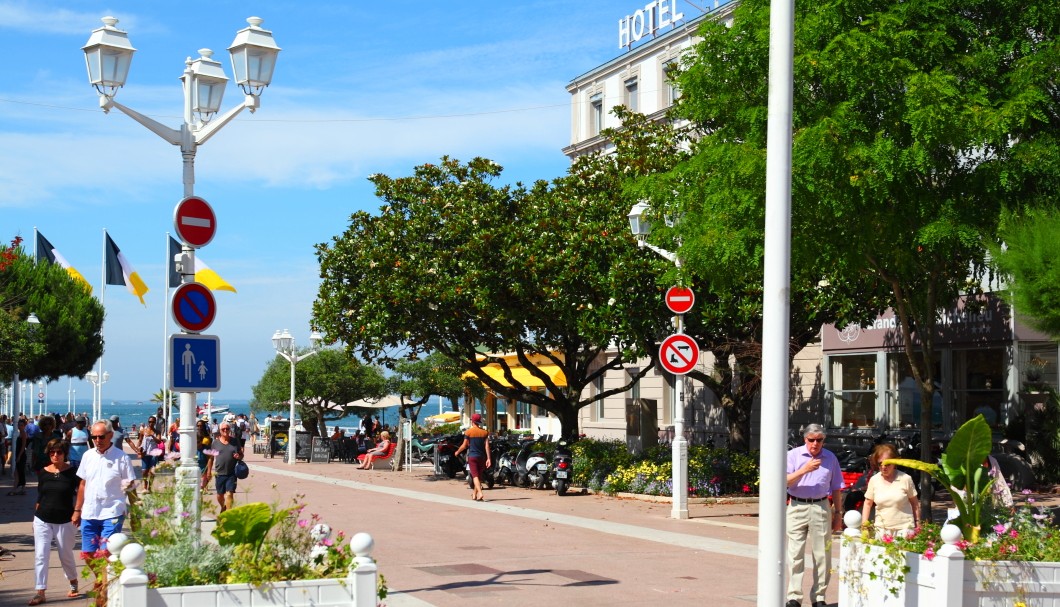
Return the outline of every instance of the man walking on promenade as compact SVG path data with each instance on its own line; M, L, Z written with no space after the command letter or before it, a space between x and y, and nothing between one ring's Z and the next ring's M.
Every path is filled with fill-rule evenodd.
M76 475L82 479L77 494L72 522L80 525L82 534L82 558L87 559L106 555L106 541L112 534L120 532L128 509L126 489L135 483L136 477L130 458L112 443L114 432L109 422L101 421L91 425L90 435L95 447L84 454Z
M211 449L215 452L213 456L213 467L217 500L220 506L220 512L224 512L232 507L237 486L237 479L235 475L235 462L243 457L243 453L238 440L232 435L235 429L233 423L225 421L220 424L218 437L212 442Z
M788 561L791 567L786 607L800 607L803 594L803 578L806 543L810 544L813 563L813 607L826 607L825 593L829 582L831 562L831 532L840 530L842 521L841 491L843 480L838 458L831 452L823 448L825 429L818 424L808 424L803 433L805 444L790 450L787 455L787 486L788 500L787 515Z

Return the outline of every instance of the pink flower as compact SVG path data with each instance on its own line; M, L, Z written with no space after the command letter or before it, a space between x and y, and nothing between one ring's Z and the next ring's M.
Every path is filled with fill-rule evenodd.
M923 555L927 560L932 561L935 556L935 552L933 549L929 548L927 549L926 549Z
M1016 546L1014 545L1011 545L1007 546L1007 551L1010 553L1016 553L1018 550Z
M322 543L326 546L330 547L334 544L333 540L329 538L325 538Z
M963 539L957 541L955 545L959 550L964 551L972 544L968 541Z
M1003 524L994 524L993 529L995 533L1002 534L1006 531L1006 526Z
M742 491L745 493L749 493L751 490L749 486L750 485L744 484L742 488Z
M893 543L894 539L894 537L889 534L885 534L882 538L882 541L887 544L889 544Z
M153 529L150 533L150 536L153 538L158 536L159 532L157 529Z
M1009 536L1012 538L1018 538L1019 534L1017 530L1013 529L1009 531Z
M1033 492L1029 489L1024 489L1020 492L1024 495L1029 495Z
M300 519L296 522L300 528L304 528L308 525L309 521L304 519Z

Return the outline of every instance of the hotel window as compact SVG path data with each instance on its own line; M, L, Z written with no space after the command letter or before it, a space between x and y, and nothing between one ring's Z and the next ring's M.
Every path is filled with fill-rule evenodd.
M602 419L606 417L606 413L605 400L597 400L594 404L596 415L594 416L598 419ZM604 378L602 374L594 380L595 393L598 395L604 391Z
M597 93L590 96L590 121L591 131L590 135L599 135L603 128L604 111L603 106L603 97L602 93Z
M634 112L639 112L640 110L638 88L638 79L636 77L627 79L624 83L625 97L625 104L628 109Z
M830 387L832 406L832 420L835 425L843 427L867 427L876 425L876 402L877 398L875 380L876 354L872 353L831 357L831 383Z
M670 61L663 66L664 82L664 105L667 107L674 105L680 96L680 89L676 80L677 70L677 65L676 61Z

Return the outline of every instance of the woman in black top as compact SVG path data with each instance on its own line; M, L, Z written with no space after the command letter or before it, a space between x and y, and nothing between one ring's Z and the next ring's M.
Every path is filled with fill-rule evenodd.
M45 602L49 564L49 556L52 540L56 542L62 567L70 585L67 598L79 597L77 571L73 555L74 543L74 527L72 521L77 513L74 505L80 480L71 464L66 461L66 447L63 439L52 439L44 446L49 463L40 470L38 481L38 495L33 523L35 544L36 595L27 604L38 605Z
M27 421L23 416L17 420L15 433L12 439L12 446L14 450L14 457L16 477L16 483L14 489L8 493L8 496L24 495L26 483L26 471L28 440L26 431Z

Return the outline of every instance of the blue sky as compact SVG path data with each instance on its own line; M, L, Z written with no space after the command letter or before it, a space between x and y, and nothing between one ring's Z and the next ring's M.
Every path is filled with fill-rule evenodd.
M220 336L222 355L220 399L244 399L274 354L270 338L275 330L289 328L301 345L308 345L310 313L319 280L313 246L343 232L351 212L379 208L367 176L377 172L400 176L447 153L461 159L484 155L505 166L505 181L549 179L562 175L569 163L560 150L569 143L570 98L564 87L573 78L617 56L617 20L643 6L643 0L581 0L369 2L213 2L200 6L183 2L0 0L0 50L7 63L0 98L0 236L6 241L19 233L31 244L34 226L100 291L104 228L151 289L144 306L121 286L106 286L104 400L145 400L163 384L164 319L168 296L164 288L165 234L172 231L173 206L182 198L180 151L120 112L103 113L87 80L82 47L105 14L117 17L136 50L127 84L115 99L176 129L181 122L182 95L179 80L185 58L210 47L231 77L227 48L249 15L260 16L283 51L256 115L245 111L200 148L196 161L196 194L210 202L218 216L218 235L198 254L239 292L217 292L218 316L208 333ZM49 387L49 402L65 404L69 385L65 378ZM73 388L79 401L90 399L91 385L75 378ZM230 83L222 111L240 102L241 92ZM689 19L701 12L682 0L679 5Z

